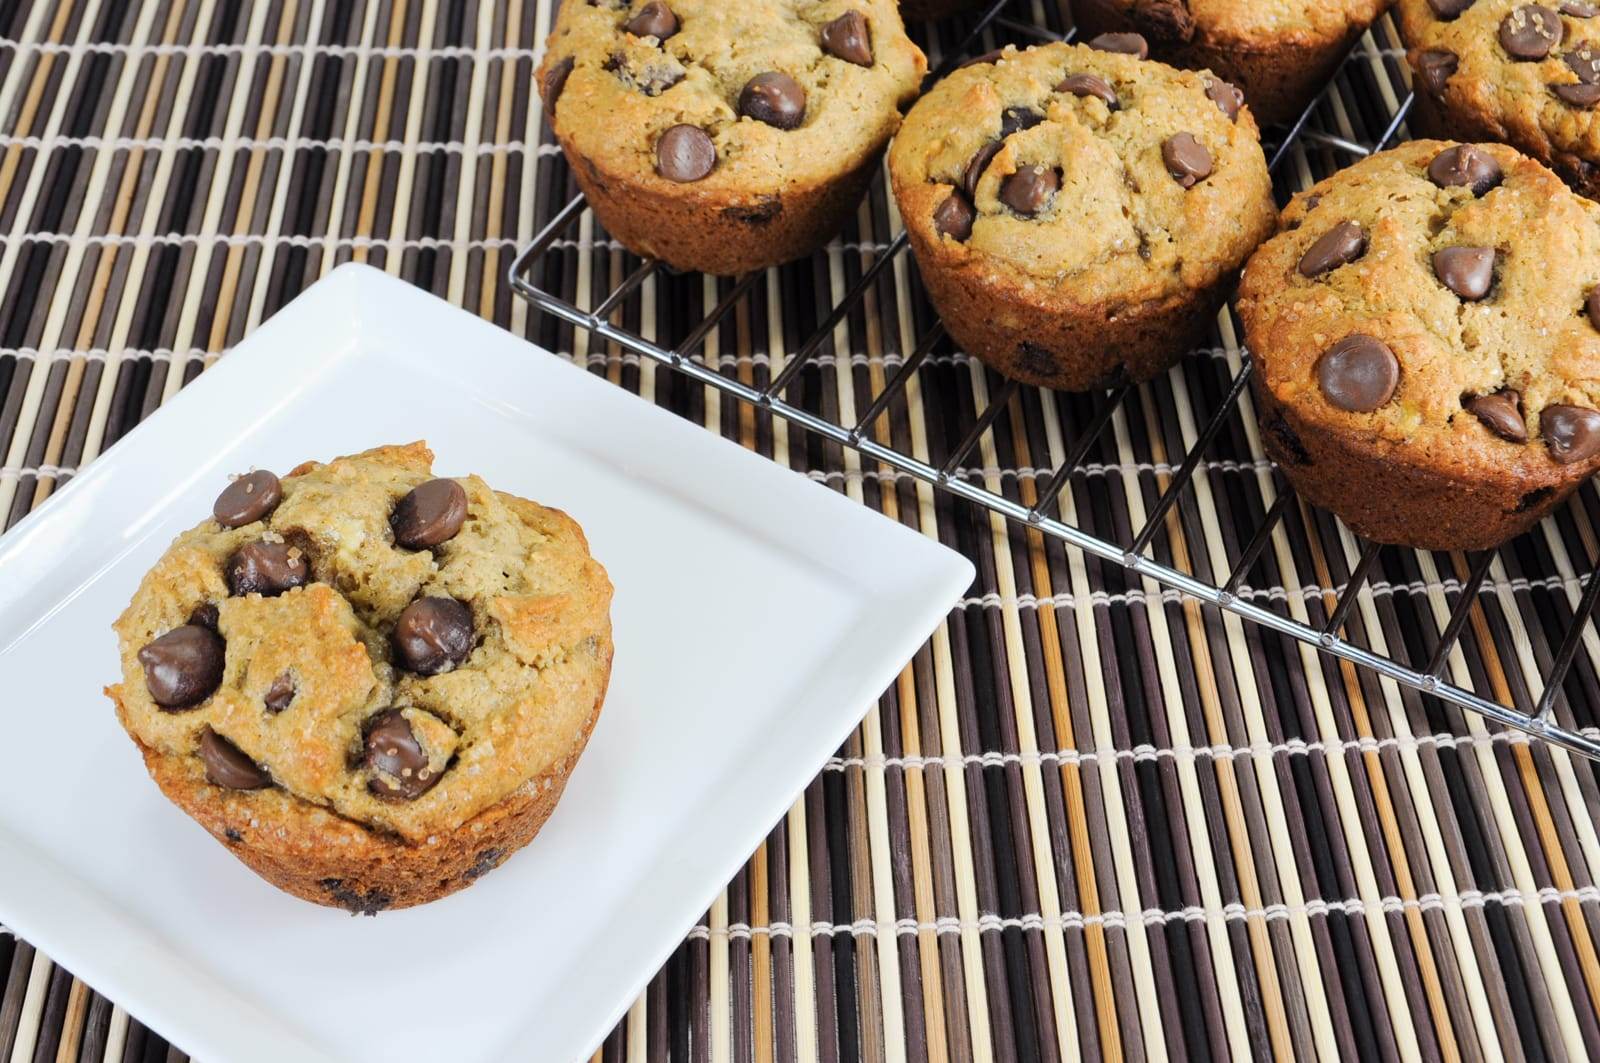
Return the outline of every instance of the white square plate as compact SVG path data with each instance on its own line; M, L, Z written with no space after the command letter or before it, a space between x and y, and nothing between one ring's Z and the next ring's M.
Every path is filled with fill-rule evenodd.
M928 539L373 269L345 265L296 300L0 541L0 919L167 1037L207 1061L580 1058L597 1045L694 921L940 620L974 573L968 561ZM283 471L299 462L420 437L431 442L441 474L481 473L492 485L566 509L580 522L614 582L615 671L602 719L558 809L534 843L471 888L423 907L361 919L291 898L260 880L159 794L100 690L118 673L112 621L172 536L204 517L228 473L256 466Z

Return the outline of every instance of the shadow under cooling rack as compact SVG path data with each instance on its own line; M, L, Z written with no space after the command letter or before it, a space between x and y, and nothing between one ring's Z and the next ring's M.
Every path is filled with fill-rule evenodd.
M814 259L733 279L678 274L608 242L577 195L555 214L509 269L512 289L569 328L574 351L597 346L665 366L727 398L771 433L773 416L810 434L836 472L931 486L1172 590L1312 647L1319 654L1599 760L1600 638L1590 621L1600 590L1592 574L1600 500L1590 485L1540 528L1497 550L1470 555L1423 553L1358 541L1338 520L1299 501L1261 452L1247 386L1253 368L1231 309L1220 313L1213 343L1155 382L1092 395L1053 393L1002 379L953 347L922 296L904 232L879 179L853 230ZM1352 161L1403 138L1412 101L1402 52L1387 17L1360 40L1333 81L1290 129L1266 131L1266 147L1279 201ZM1050 11L1018 18L1024 0L1002 0L958 28L949 46L926 40L938 77L962 58L1000 45L1071 38ZM1529 679L1520 683L1463 649L1468 626L1485 633L1497 628ZM723 333L737 334L740 353L728 356ZM1128 596L1146 595L1139 578L1128 579ZM581 274L591 282L582 297L571 278ZM867 461L846 468L846 451Z

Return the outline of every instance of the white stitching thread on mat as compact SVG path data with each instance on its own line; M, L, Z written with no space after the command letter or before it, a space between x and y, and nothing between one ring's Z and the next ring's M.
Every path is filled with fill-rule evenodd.
M1050 919L1037 912L1009 918L986 912L973 921L944 916L930 923L904 918L891 923L863 918L847 925L817 921L810 924L810 937L852 936L874 937L891 929L897 936L913 936L920 933L955 934L974 929L980 934L1015 929L1030 931L1082 929L1096 925L1112 929L1125 929L1130 921L1127 913L1114 910L1092 915L1070 910ZM1287 920L1294 917L1325 917L1336 912L1356 917L1369 911L1369 905L1357 897L1340 900L1314 900L1296 905L1274 904L1252 909L1235 902L1212 911L1195 905L1178 910L1146 909L1136 917L1147 928L1177 922L1208 922L1219 919L1228 922ZM704 922L696 925L685 935L692 940L730 939L745 940L759 936L794 938L793 924L776 920L765 927L736 922L713 932ZM1372 905L1387 916L1410 911L1438 911L1447 908L1444 896L1432 891L1412 900L1388 895ZM1501 891L1465 890L1455 896L1463 908L1482 908L1491 904L1520 907L1528 903L1522 891L1513 888ZM1600 887L1586 886L1566 891L1544 886L1537 894L1539 904L1563 903L1572 899L1581 903L1600 903Z
M1094 764L1102 760L1148 762L1164 759L1195 759L1232 760L1320 754L1340 757L1350 752L1371 753L1389 749L1417 751L1426 747L1456 749L1472 746L1531 744L1532 737L1518 730L1460 735L1442 733L1414 736L1365 737L1351 741L1295 740L1277 744L1261 742L1246 746L1219 744L1197 747L1182 745L1163 749L1145 743L1128 749L1063 750L1022 753L985 752L981 754L908 756L832 757L824 764L824 771L842 772L853 768L883 770L893 767L908 769L1023 766L1063 765L1082 766ZM1600 738L1600 728L1582 727L1575 729L1587 737Z

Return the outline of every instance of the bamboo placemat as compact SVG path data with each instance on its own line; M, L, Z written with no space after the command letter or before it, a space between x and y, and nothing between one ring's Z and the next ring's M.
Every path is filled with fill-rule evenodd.
M1582 1058L1600 1055L1600 841L1595 768L1209 610L802 435L528 311L503 281L512 256L574 191L543 129L531 71L556 0L56 0L0 0L0 528L14 523L301 289L343 260L365 260L533 339L618 383L962 549L980 569L970 593L686 938L597 1058L621 1060L1010 1060L1161 1057ZM1553 520L1499 553L1450 668L1459 683L1529 706L1594 555L1599 498L1588 488ZM1240 363L1237 339L1226 329L1183 370L1132 394L1066 496L1076 519L1108 533L1136 528ZM183 1054L27 944L0 929L0 1061L183 1059ZM724 371L762 381L896 232L881 182L848 232L814 260L770 273L705 344ZM1202 568L1234 554L1278 489L1243 417L1221 436L1158 549ZM930 317L909 265L898 265L797 384L824 408L847 414L895 370ZM1426 654L1463 587L1462 558L1386 550L1350 624L1376 650ZM1244 594L1316 623L1353 567L1359 545L1327 515L1295 506ZM1092 409L1090 400L1023 390L962 474L1027 503ZM887 425L897 445L934 460L953 449L998 382L957 351L938 348ZM659 274L618 312L630 327L667 338L710 307L727 283ZM596 305L632 264L586 220L545 279L582 305ZM1590 629L1566 687L1566 722L1594 730L1600 641ZM1064 28L1055 0L1015 0L1007 16ZM1361 125L1360 100L1334 100L1331 122ZM950 24L922 37L934 54L962 37ZM1318 168L1315 152L1297 157L1295 182Z

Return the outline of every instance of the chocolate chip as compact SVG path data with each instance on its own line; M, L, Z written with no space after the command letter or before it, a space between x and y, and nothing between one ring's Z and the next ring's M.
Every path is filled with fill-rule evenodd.
M1528 438L1526 425L1521 409L1521 395L1514 390L1506 389L1494 393L1470 397L1464 404L1467 410L1474 414L1491 432L1503 439L1516 443L1525 443Z
M658 0L651 0L622 25L625 31L638 37L653 37L663 42L678 32L679 20L669 7Z
M437 783L440 776L430 770L427 754L416 739L409 723L398 708L389 708L378 713L368 723L365 738L365 765L374 773L369 783L369 789L379 796L409 800L419 797Z
M467 515L468 501L465 491L456 481L442 478L426 482L411 490L396 506L389 519L397 545L413 549L431 548L452 539L460 530Z
M1498 33L1499 41L1507 53L1515 60L1534 61L1543 59L1562 39L1563 27L1558 14L1540 5L1528 4L1515 9L1501 21Z
M976 189L983 173L1003 145L1001 141L990 141L975 152L963 172L962 188L969 200L976 201Z
M217 734L208 726L201 732L199 749L207 780L215 785L230 789L241 790L259 789L272 785L270 776L230 741Z
M1140 59L1146 59L1149 55L1148 41L1139 33L1125 32L1123 33L1102 33L1086 43L1092 49L1108 52L1133 55Z
M1039 166L1024 166L1006 177L1000 186L999 197L1003 203L1017 213L1029 217L1037 215L1047 206L1060 185L1060 175L1055 169Z
M214 603L205 602L193 608L186 623L203 627L215 632L219 631L219 609Z
M1302 276L1309 278L1316 277L1361 258L1367 250L1367 236L1355 221L1346 220L1338 224L1315 241L1300 260L1298 270Z
M1453 20L1472 6L1477 0L1428 0L1428 4L1436 16L1442 20Z
M292 703L296 695L297 691L292 675L286 672L279 675L270 686L264 697L264 706L273 713L283 712Z
M138 651L137 657L143 668L147 689L153 701L163 709L183 709L198 705L211 695L221 683L225 665L225 643L216 633L202 626L188 624L176 628L153 640Z
M1101 99L1111 111L1119 108L1119 100L1112 86L1102 78L1092 74L1080 73L1069 75L1055 86L1055 91L1069 93L1079 97L1093 97Z
M1473 301L1482 299L1488 292L1492 284L1496 252L1492 247L1451 247L1435 252L1431 259L1436 278L1446 287L1463 299Z
M1455 74L1459 67L1459 58L1456 53L1443 49L1429 49L1419 54L1416 61L1416 69L1417 75L1427 89L1436 94L1443 91L1449 78Z
M1577 107L1593 107L1600 99L1600 84L1575 83L1551 85L1552 92L1564 102Z
M310 573L306 558L300 549L283 542L258 541L241 547L229 560L226 570L227 581L232 594L236 596L259 594L265 597L272 597L310 582Z
M575 64L575 57L567 56L548 69L542 82L542 93L544 101L544 109L547 116L554 117L556 106Z
M1044 121L1044 115L1032 108L1014 107L1005 109L1002 115L1002 121L1000 135L1003 140L1013 134L1033 127Z
M1586 461L1600 453L1600 411L1563 404L1545 406L1540 415L1539 428L1551 458L1559 464L1572 464Z
M976 215L974 208L963 192L953 189L951 193L933 212L933 220L936 231L959 242L965 242L970 238Z
M1439 187L1468 186L1475 196L1482 196L1499 184L1503 178L1503 172L1498 162L1487 152L1473 145L1456 145L1443 151L1432 160L1427 169L1427 176Z
M1352 412L1371 412L1387 403L1397 388L1399 376L1399 363L1392 350L1380 340L1364 334L1354 334L1341 340L1326 351L1317 363L1318 383L1325 397L1335 407Z
M670 180L681 183L697 181L712 173L717 161L716 148L710 136L704 130L692 125L680 124L667 129L657 141L657 173Z
M1190 133L1182 132L1167 139L1162 145L1162 156L1169 173L1183 188L1188 189L1207 178L1213 172L1213 160L1208 150Z
M216 521L226 527L235 528L259 521L272 512L282 498L281 484L277 476L267 470L257 470L234 479L221 493L214 502L213 515Z
M1593 327L1600 331L1600 285L1592 289L1586 301L1585 308L1588 317Z
M1600 14L1600 7L1580 0L1567 0L1559 5L1558 12L1575 18L1584 19L1592 18Z
M740 114L783 130L792 130L800 126L804 119L806 108L806 93L802 86L789 75L779 72L766 72L755 76L745 85L739 97L738 110Z
M1206 92L1207 97L1215 102L1229 120L1236 122L1238 114L1244 103L1244 97L1242 91L1227 81L1211 79L1207 81Z
M413 673L430 676L448 672L467 659L473 648L474 630L471 610L461 602L449 597L423 597L411 603L400 613L392 637L397 665Z
M860 11L849 11L823 26L819 33L821 48L825 53L850 63L865 67L872 66L874 60L870 42L870 33L867 21Z

